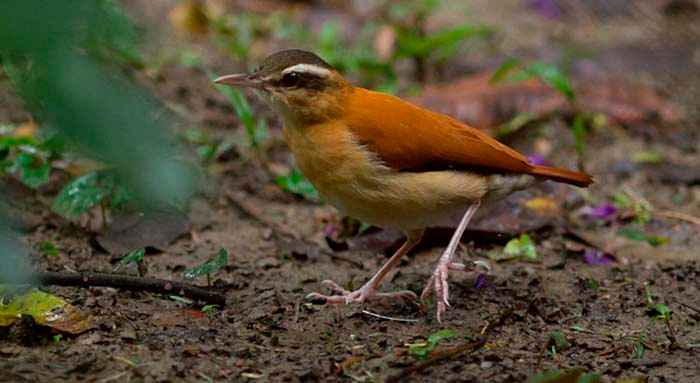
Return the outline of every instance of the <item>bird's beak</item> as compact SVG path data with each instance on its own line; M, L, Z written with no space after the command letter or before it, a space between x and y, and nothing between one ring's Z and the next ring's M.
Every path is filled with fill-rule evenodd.
M226 75L220 77L214 80L215 83L220 84L233 86L244 87L260 88L262 85L262 81L258 78L253 75L248 74L245 73Z

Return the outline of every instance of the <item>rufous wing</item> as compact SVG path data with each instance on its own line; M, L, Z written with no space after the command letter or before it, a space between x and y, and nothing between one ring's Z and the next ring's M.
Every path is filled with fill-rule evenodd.
M531 174L548 179L587 187L592 181L591 177L584 173L530 164L523 155L476 129L462 123L448 116L426 110L393 96L356 87L347 99L344 121L360 143L366 146L390 167L398 171L418 171L455 169L500 171L504 173Z

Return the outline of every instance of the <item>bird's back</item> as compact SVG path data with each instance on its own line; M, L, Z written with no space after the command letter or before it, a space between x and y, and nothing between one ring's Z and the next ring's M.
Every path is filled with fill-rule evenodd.
M365 145L385 163L395 170L405 172L414 172L438 170L499 171L505 174L529 174L581 186L588 185L592 181L587 174L560 169L537 166L528 163L526 157L482 132L448 116L429 111L393 96L356 87L346 101L344 117L345 123L359 142Z

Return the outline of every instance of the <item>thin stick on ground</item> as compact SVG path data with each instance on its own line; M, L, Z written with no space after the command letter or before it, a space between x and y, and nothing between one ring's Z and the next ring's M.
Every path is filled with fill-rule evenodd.
M391 321L393 321L411 323L416 323L419 321L416 319L404 318L392 317L379 314L371 312L367 310L362 310L361 312L366 315L368 315L376 318Z
M675 211L667 210L663 210L654 213L661 217L675 219L691 223L700 226L700 218L693 216L689 214Z
M197 287L186 283L161 279L138 277L115 274L93 273L40 272L33 274L33 279L36 284L47 286L99 287L109 287L132 291L156 293L166 295L178 295L189 299L196 300L211 304L216 304L222 306L226 304L226 297L222 295L203 288Z
M697 308L686 303L681 302L677 302L681 305L699 314L700 314L700 308Z
M404 369L398 374L391 376L386 380L387 383L394 382L400 382L404 381L413 374L424 370L441 362L455 358L464 354L472 353L480 349L486 344L486 340L484 337L473 342L469 342L461 345L436 352L427 360Z
M507 319L512 316L514 310L511 307L500 314L497 320L492 323L485 326L481 333L483 336L479 337L477 340L443 350L434 352L429 359L425 361L406 368L402 370L397 374L387 378L386 382L403 382L411 375L448 360L452 360L458 357L478 351L486 344L488 336L496 329L504 324Z

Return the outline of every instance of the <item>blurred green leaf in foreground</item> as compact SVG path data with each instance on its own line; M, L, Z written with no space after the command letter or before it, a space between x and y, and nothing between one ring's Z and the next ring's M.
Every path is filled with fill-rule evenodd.
M130 185L140 199L148 203L182 203L192 191L192 171L181 162L174 160L176 153L175 142L165 129L170 121L164 107L151 96L134 85L118 71L116 64L132 63L124 58L136 57L133 27L112 1L107 0L74 2L69 8L61 2L34 0L12 0L4 2L0 20L0 53L4 70L29 110L41 125L55 129L63 134L85 153L114 167L121 180Z
M27 257L28 253L27 249L20 244L16 237L16 232L5 225L4 218L0 210L0 285L5 284L17 284L22 283L28 280L30 273L29 265Z
M23 99L26 107L43 129L52 129L62 135L83 153L105 163L112 168L119 182L129 186L140 208L146 209L150 206L172 206L183 207L193 191L195 171L193 167L178 160L178 152L175 141L166 128L170 123L170 116L157 100L130 82L119 67L127 65L138 69L140 60L136 44L136 29L116 3L110 0L76 1L68 5L62 1L24 0L4 0L0 15L0 63L15 90ZM7 254L20 254L12 243L11 234L3 235L0 251L4 262L8 260ZM41 182L44 174L36 173L31 182ZM12 270L11 265L2 264L1 270Z

